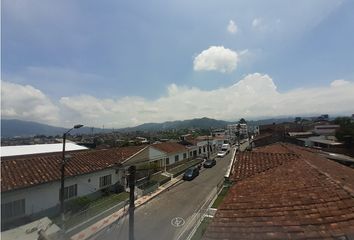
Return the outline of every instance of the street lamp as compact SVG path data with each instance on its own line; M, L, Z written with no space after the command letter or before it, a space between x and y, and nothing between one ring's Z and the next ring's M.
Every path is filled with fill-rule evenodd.
M66 132L63 135L63 148L62 153L61 172L61 179L60 198L60 209L62 224L63 227L65 218L64 217L64 186L65 168L66 163L65 156L65 147L66 137L69 132L74 129L77 129L83 127L83 125L79 124L78 125L74 125L74 127L70 129Z

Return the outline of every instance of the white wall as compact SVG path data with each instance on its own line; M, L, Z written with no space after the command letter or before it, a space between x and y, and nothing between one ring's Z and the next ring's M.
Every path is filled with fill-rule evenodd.
M179 160L177 161L181 161L184 160L183 155L183 153L186 153L186 160L189 157L188 152L187 150L184 152L170 154L168 155L169 161L169 165L176 163L175 160L175 156L177 155L179 156Z
M166 155L165 153L158 150L152 147L149 147L149 161L154 161L159 159L163 159L167 156Z
M59 198L60 181L55 182L43 184L28 188L13 191L9 192L2 192L1 201L2 205L4 203L11 202L16 200L25 199L26 215L29 215L43 211L56 206L59 204ZM72 185L77 184L77 196L84 196L95 192L99 190L99 178L103 176L111 174L112 184L113 184L121 180L122 174L121 170L116 173L116 170L112 169L108 169L102 171L84 175L69 178L65 180L65 187Z

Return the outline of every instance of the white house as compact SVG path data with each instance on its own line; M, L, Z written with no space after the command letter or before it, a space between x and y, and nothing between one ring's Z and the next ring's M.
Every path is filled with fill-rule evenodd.
M60 183L60 168L62 160L62 153L46 153L32 155L3 157L1 160L1 195L2 227L10 226L12 221L16 221L20 219L30 221L43 216L50 216L58 213L60 200L59 201ZM70 158L66 164L65 171L65 185L64 194L65 202L80 196L89 196L93 197L101 195L101 190L115 188L119 184L124 186L125 182L125 164L148 146L135 146L133 147L114 148L103 150L91 150L74 152L70 152Z
M160 143L151 145L150 147L150 151L156 155L162 155L165 157L161 160L156 160L159 161L160 166L166 166L174 164L178 162L179 161L188 159L190 157L188 149L184 146L178 143L174 142L163 142L165 143ZM151 155L152 158L155 155Z

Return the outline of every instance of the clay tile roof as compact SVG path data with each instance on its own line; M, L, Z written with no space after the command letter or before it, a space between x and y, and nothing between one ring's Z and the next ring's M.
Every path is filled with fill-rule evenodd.
M255 171L252 166L245 169L254 172L253 176L240 179L232 186L209 226L202 239L346 239L354 236L354 170L326 159L307 149L287 144L280 144L267 150L277 147L287 150L291 153L270 154L267 158L264 152L245 155L237 161L244 161L246 166L251 161L247 157L251 159L257 159L257 155L265 161L271 161L274 156L274 162L283 161L283 163L264 171ZM293 154L294 158L288 159L287 154ZM263 164L259 159L257 164Z
M186 151L186 148L182 145L178 143L172 142L163 142L165 143L161 143L150 145L153 147L157 149L166 153L177 153L181 152Z
M292 153L278 153L256 152L257 153L251 152L244 152L236 154L236 160L233 166L231 174L231 181L239 181L248 177L253 176L260 173L281 165L287 162L294 160L297 156Z
M293 152L283 144L275 143L276 144L265 145L267 146L258 147L254 149L254 152L258 152L275 153L288 153Z
M1 158L1 192L13 190L53 181L56 181L60 179L60 165L62 158L61 153L41 154L24 156L8 157ZM133 146L129 147L115 148L103 150L92 150L76 152L70 152L69 154L71 157L66 166L65 176L73 176L90 173L114 166L121 163L128 158L143 149L146 146Z

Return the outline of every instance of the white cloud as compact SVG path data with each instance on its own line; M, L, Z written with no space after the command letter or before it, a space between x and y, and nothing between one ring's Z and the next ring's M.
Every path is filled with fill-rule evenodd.
M236 68L239 58L238 54L234 51L230 49L226 48L222 46L211 46L206 50L202 51L199 55L195 57L194 62L194 71L218 71L224 73L228 73L234 71Z
M227 31L232 34L236 34L238 31L238 27L233 20L230 20L228 25L227 27Z
M262 19L260 18L254 18L252 22L252 26L253 28L257 28L261 26L262 22Z
M334 80L333 83L332 81L330 85L332 86L330 87L339 87L347 84L351 82L341 79L337 79L339 80Z
M3 95L7 103L2 111L6 111L7 115L14 115L18 118L27 119L26 114L18 114L26 111L35 110L32 114L32 120L44 118L42 122L49 116L57 114L56 110L60 108L62 119L68 119L65 124L69 126L73 124L80 123L90 126L113 128L131 126L148 122L161 122L171 120L187 119L205 116L218 119L233 120L241 117L250 118L289 115L319 114L323 113L334 114L351 113L354 100L354 82L346 81L345 86L332 87L331 85L305 89L297 89L282 93L278 91L271 77L265 74L255 73L246 76L241 80L228 87L206 91L193 87L179 86L173 83L168 87L166 96L153 100L149 100L138 97L126 97L115 99L108 98L103 99L87 95L64 97L60 99L58 107L44 104L50 102L44 94L30 86L22 86L14 84L16 88L7 90L7 95ZM18 95L24 96L13 99L9 92L20 91ZM46 106L52 111L38 111L38 106ZM32 103L29 99L36 99Z
M53 104L49 98L43 93L39 90L29 85L21 85L4 81L1 81L1 113L2 117L7 118L14 118L26 120L31 120L40 122L49 123L53 124L58 123L58 118L59 108Z

